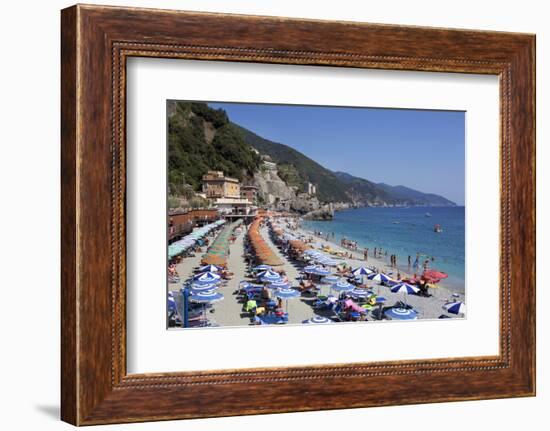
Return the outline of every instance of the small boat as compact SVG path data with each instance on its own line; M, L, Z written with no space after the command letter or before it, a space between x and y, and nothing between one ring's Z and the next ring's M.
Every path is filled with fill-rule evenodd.
M432 215L428 212L426 212L425 215L425 217L431 217Z
M393 224L400 224L400 222L398 221L393 221Z
M443 229L440 224L436 224L434 227L434 231L435 233L439 233L443 232Z

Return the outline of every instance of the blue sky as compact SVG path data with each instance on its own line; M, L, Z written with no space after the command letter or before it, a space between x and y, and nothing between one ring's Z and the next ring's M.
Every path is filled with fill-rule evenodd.
M465 112L389 109L326 107L286 105L220 103L208 103L211 107L224 109L228 113L230 120L269 140L285 144L296 149L325 167L334 171L342 171L376 182L382 182L392 185L403 185L425 192L440 194L460 205L464 205L465 157Z

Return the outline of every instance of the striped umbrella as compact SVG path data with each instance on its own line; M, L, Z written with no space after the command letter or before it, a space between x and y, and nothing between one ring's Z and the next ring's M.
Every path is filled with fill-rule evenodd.
M413 320L417 319L417 312L411 309L401 308L395 307L385 311L385 315L393 320Z
M366 275L367 276L374 273L374 271L364 267L359 267L355 269L351 272L356 276L362 276Z
M301 294L298 290L290 288L286 288L284 289L279 289L275 292L275 296L279 297L277 298L285 299L286 303L286 310L288 313L288 299L298 298Z
M203 319L205 326L207 325L206 306L207 303L211 303L216 302L223 300L224 296L220 293L213 290L208 291L198 292L192 294L189 298L190 301L203 304L203 315L204 313Z
M268 285L268 288L273 289L287 289L291 287L290 283L286 282L281 279L278 280L273 282Z
M332 323L334 322L330 319L326 317L316 315L311 318L303 321L302 323L307 324L323 324Z
M331 274L331 271L327 269L317 266L314 271L313 274L319 275L322 276L326 276Z
M366 289L358 288L354 288L353 290L349 291L349 295L356 298L366 298L372 295L372 292Z
M309 265L305 267L304 268L304 272L311 274L315 273L317 267L314 265Z
M344 280L341 280L331 286L331 290L333 289L338 292L348 292L354 290L354 286L348 282Z
M321 283L331 285L338 282L340 279L341 278L335 275L330 275L322 278L321 279Z
M221 279L220 275L213 272L205 272L198 274L193 277L194 280L204 282L213 282L217 281Z
M379 282L387 282L392 280L390 277L383 273L374 273L370 275L369 274L368 279Z
M281 280L281 278L279 274L272 271L265 271L265 273L261 276L260 277L260 281L264 282L265 283L270 283Z
M444 309L448 312L454 314L465 314L466 312L466 304L462 302L458 301L454 301L456 302L447 302L447 303L443 305L443 310Z
M339 263L335 260L331 258L324 256L322 256L316 259L316 261L322 265L331 266L337 266L338 264Z
M170 291L168 294L167 299L168 311L171 312L177 313L177 307L175 299L172 292Z
M420 289L412 285L405 283L399 283L389 289L394 293L403 293L404 295L404 301L406 305L406 295L410 294L414 294L418 292L419 292Z
M204 283L206 284L198 283L192 283L190 287L192 292L197 292L212 291L218 289L219 285L216 283Z
M253 268L253 271L263 271L272 270L272 267L268 265L262 264L263 265L259 265Z
M418 293L420 289L415 286L411 285L407 283L398 283L390 289L393 293L398 293L413 294Z

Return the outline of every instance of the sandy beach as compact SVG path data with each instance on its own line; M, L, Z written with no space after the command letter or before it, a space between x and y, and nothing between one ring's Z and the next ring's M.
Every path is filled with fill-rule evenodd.
M244 227L236 230L236 240L230 244L230 251L227 263L227 270L233 274L231 278L223 281L217 291L224 295L224 299L208 307L207 318L210 325L222 327L252 325L249 313L243 312L243 305L236 294L242 281L257 282L250 274L245 258L245 241L247 232ZM435 319L443 315L456 318L456 315L447 314L442 306L452 299L453 291L442 284L434 289L430 289L431 297L393 293L388 288L365 278L366 285L377 295L386 298L385 307L391 306L403 300L417 311L419 319ZM361 266L374 267L390 276L396 277L397 270L389 265L386 259L369 256L368 261L364 261L362 251L351 251L301 228L286 231L292 234L311 241L310 245L319 250L327 246L336 251L350 253L352 257L337 258L354 268ZM307 294L303 294L299 297L283 301L283 308L288 314L288 324L300 324L316 315L322 315L330 318L334 317L332 312L316 310L312 307L317 297ZM268 225L264 224L259 231L261 236L271 250L284 264L276 269L283 270L292 286L296 288L303 274L304 262L293 261L274 243ZM200 265L201 258L206 248L204 246L201 252L196 252L195 256L187 257L177 264L176 268L181 280L179 283L170 283L168 287L176 297L178 303L181 307L181 289L184 283L192 277ZM329 294L330 286L322 286L319 294ZM402 278L412 274L399 269ZM367 320L376 320L371 311L367 316ZM217 235L213 235L209 237L211 243Z

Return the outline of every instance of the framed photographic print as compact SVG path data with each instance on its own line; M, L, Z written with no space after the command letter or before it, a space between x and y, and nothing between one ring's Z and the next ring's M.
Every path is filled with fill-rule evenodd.
M62 10L62 420L79 425L329 409L524 396L535 394L535 125L534 35L80 5Z

